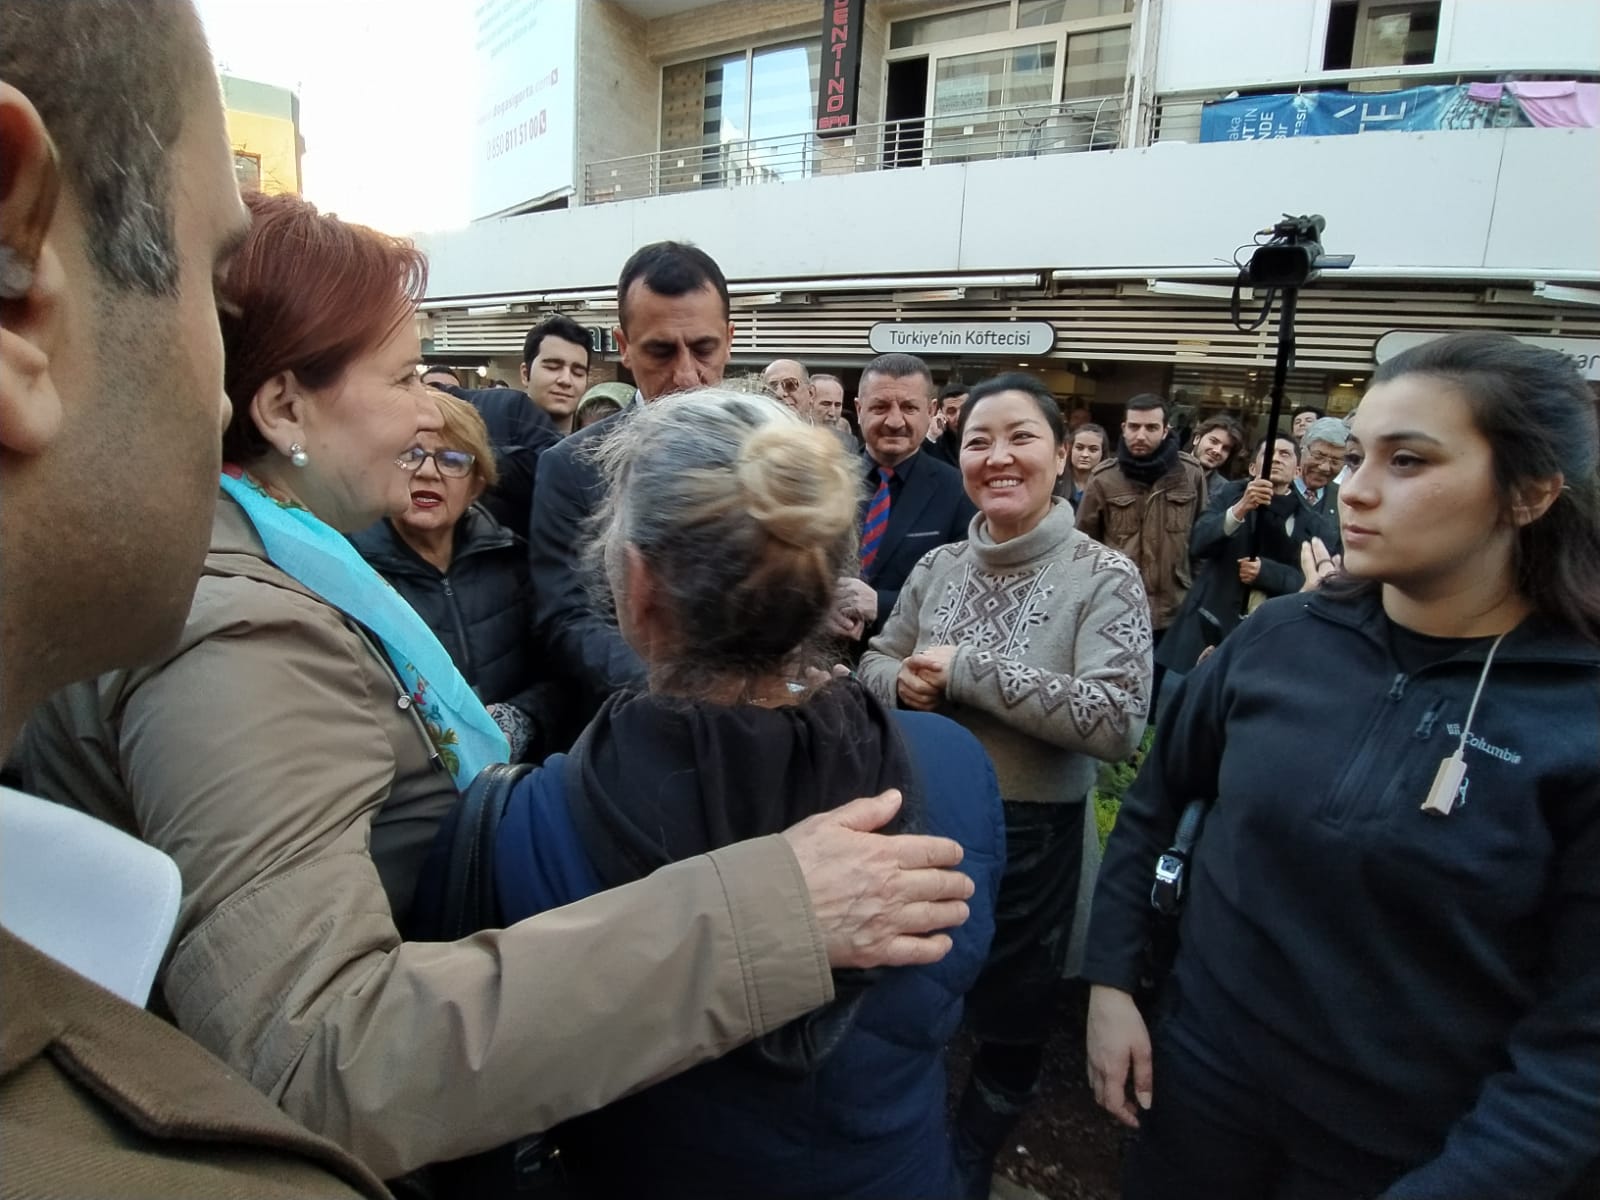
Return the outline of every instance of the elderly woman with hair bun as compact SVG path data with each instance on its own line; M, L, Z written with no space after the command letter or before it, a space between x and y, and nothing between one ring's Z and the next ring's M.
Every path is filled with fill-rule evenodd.
M949 839L871 834L896 811L893 795L868 796L820 819L664 869L636 885L462 941L421 940L413 894L439 827L481 776L508 757L507 741L428 625L358 555L344 535L407 512L444 420L417 375L416 305L425 285L425 261L412 244L334 218L293 196L247 196L253 224L222 288L225 386L231 409L210 551L181 636L157 662L66 689L36 712L23 754L33 789L136 833L177 860L183 887L177 933L157 982L172 1020L304 1124L350 1149L384 1179L498 1146L759 1037L833 999L829 969L936 962L952 944L941 930L963 920L970 881L951 869L961 852Z
M959 840L977 889L951 955L937 965L884 974L840 973L833 1004L725 1059L696 1069L564 1128L560 1146L583 1195L670 1197L950 1197L957 1189L946 1117L944 1049L987 952L1003 851L1003 824L995 776L977 739L941 716L892 712L851 678L828 679L825 634L836 580L856 558L857 473L832 431L811 427L766 397L706 390L659 401L633 417L599 454L613 486L591 557L610 587L622 632L650 668L647 692L612 696L567 756L557 756L516 784L499 827L494 861L501 915L507 922L645 877L662 866L829 811L856 795L895 786L907 796L900 824Z

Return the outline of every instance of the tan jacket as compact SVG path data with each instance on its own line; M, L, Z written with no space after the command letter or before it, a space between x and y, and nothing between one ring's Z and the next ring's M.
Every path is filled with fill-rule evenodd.
M225 496L219 505L210 556L178 648L157 668L111 674L59 694L31 723L25 746L32 788L141 835L177 860L185 887L174 949L157 984L178 1024L309 1127L351 1149L385 1179L545 1128L761 1035L832 998L831 974L796 859L781 838L765 838L667 868L639 883L456 944L403 943L396 928L438 821L455 794L390 667L340 614L270 564L241 510Z
M184 1035L0 929L0 977L5 993L0 1019L0 1124L4 1158L0 1165L0 1197L77 1198L96 1196L268 1200L307 1197L387 1197L387 1191L354 1158L299 1126Z
M1077 510L1077 526L1097 540L1128 555L1138 566L1150 603L1152 628L1158 632L1170 625L1192 584L1189 548L1191 529L1206 505L1205 471L1199 461L1186 452L1180 452L1176 466L1149 486L1127 478L1115 456L1101 463L1092 471Z

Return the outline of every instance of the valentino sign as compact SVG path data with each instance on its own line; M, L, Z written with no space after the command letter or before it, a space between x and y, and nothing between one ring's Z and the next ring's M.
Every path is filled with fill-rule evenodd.
M856 124L865 0L823 0L824 10L821 67L819 74L815 132L819 136L833 136L845 133Z
M1057 332L1050 323L1038 321L959 321L955 322L882 322L874 325L869 332L869 347L877 353L901 352L922 355L969 355L986 353L1036 355L1048 354L1055 346Z

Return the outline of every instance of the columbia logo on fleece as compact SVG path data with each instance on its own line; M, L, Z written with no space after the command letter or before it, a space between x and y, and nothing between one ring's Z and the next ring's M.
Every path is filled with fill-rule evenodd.
M1522 755L1518 752L1491 744L1472 734L1468 734L1466 741L1467 746L1510 764L1517 765L1522 764ZM1460 737L1461 729L1459 724L1451 723L1446 725L1447 733L1453 737Z

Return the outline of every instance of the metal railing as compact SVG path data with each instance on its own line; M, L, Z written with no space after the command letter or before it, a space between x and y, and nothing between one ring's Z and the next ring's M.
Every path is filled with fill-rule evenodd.
M584 203L589 204L832 175L941 164L1039 156L1117 148L1122 134L1122 102L1119 96L1054 103L1031 104L859 125L846 134L820 138L812 132L668 150L587 164L584 173Z
M1376 93L1429 85L1456 85L1469 83L1535 79L1575 79L1593 82L1600 78L1595 69L1520 71L1513 67L1481 71L1442 71L1413 67L1409 68L1371 68L1323 72L1302 77L1236 85L1236 89L1220 89L1163 93L1156 98L1149 141L1199 141L1202 110L1206 102L1238 96L1262 96L1321 91Z

